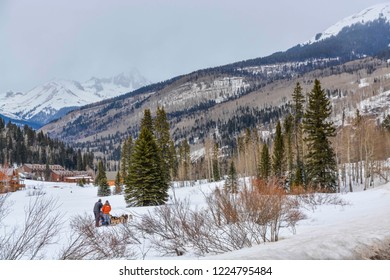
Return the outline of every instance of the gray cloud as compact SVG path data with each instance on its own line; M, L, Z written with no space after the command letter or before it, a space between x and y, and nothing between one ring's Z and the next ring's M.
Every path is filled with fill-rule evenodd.
M101 0L34 0L1 0L0 8L0 93L9 90L24 91L53 78L73 79L82 81L94 76L100 77L111 76L135 67L149 79L156 82L199 69L267 55L280 50L284 50L306 40L341 19L377 3L369 0L353 1L342 1L338 0L318 1L301 0L291 1L274 0L270 1L246 0L237 1L229 0L222 1L196 0L157 0L153 1L137 0L128 1L122 0L105 1Z

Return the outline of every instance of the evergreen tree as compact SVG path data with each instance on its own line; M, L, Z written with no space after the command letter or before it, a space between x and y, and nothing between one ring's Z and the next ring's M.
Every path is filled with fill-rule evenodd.
M303 125L305 136L304 140L306 143L308 148L308 152L306 156L306 165L308 181L313 188L318 189L324 189L332 192L336 191L337 166L333 149L331 145L330 138L335 136L335 128L332 121L327 121L331 114L331 106L325 92L321 87L320 83L316 78L313 88L308 97L308 105L304 114Z
M122 192L122 186L120 172L119 170L116 175L115 182L114 194L121 194Z
M83 163L83 161L81 151L82 150L78 149L77 154L77 170L79 171L84 170Z
M58 140L53 140L46 136L41 132L37 133L31 128L26 125L22 128L9 122L5 127L4 121L0 118L0 164L7 164L11 165L15 164L20 165L26 163L37 163L44 164L48 163L53 164L59 164L68 169L72 169L76 168L77 155L74 150L68 147L63 143ZM69 148L69 154L65 156L63 152ZM45 175L43 170L42 176Z
M145 109L144 112L144 116L142 120L141 121L141 130L142 128L142 127L146 127L147 129L148 130L153 133L154 131L154 125L153 120L150 109Z
M227 191L233 193L237 193L238 191L238 182L236 169L233 161L232 160L229 167L228 176L226 180L224 186Z
M157 107L156 117L154 121L154 131L158 146L159 146L161 160L161 168L166 182L171 182L171 175L173 172L174 154L171 148L173 144L170 134L170 128L166 113L164 108Z
M166 182L161 169L161 159L159 150L153 135L146 127L143 127L139 136L135 143L131 164L130 162L129 175L126 183L125 192L125 200L129 206L147 206L163 204L167 199L168 184Z
M101 161L99 161L98 166L98 174L95 180L95 183L98 187L98 191L97 195L100 196L108 196L112 193L111 192L107 179L106 174L105 168L104 170L103 162Z
M155 139L150 121L151 119L151 115L149 110L145 110L144 118L141 122L141 131L138 138L135 142L132 153L128 176L125 182L125 200L128 206L143 206L160 205L166 202L168 195L169 182L167 180L162 169L161 158L161 153Z
M48 163L46 163L45 168L45 181L51 181L51 171L50 167Z
M102 161L99 161L98 164L98 169L95 179L94 184L97 186L99 186L100 181L103 175L103 165Z
M283 176L284 170L284 143L282 133L281 125L279 120L277 121L275 137L273 145L272 167L273 173L277 178L281 178Z
M269 177L271 173L271 160L269 152L268 145L266 144L264 144L262 149L260 161L259 171L260 179L267 180L268 180Z
M289 115L285 118L283 128L284 126L284 136L285 144L284 142L286 160L287 162L287 170L289 174L289 180L291 181L294 162L293 153L293 146L292 148L293 142L293 137L292 139L293 131L293 117L291 114L287 114Z
M303 138L302 125L302 121L304 114L304 109L305 97L302 93L302 88L300 84L301 83L297 83L292 96L292 112L294 120L293 121L293 135L295 147L295 170L293 179L292 186L300 186L304 185L304 175L303 152Z

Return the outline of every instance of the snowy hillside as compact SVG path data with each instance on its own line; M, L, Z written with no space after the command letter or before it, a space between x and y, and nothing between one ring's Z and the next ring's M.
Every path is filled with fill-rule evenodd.
M8 92L0 97L0 113L10 118L26 120L44 124L67 113L71 109L121 95L139 88L150 83L136 71L127 74L123 73L119 75L109 78L99 79L94 77L84 83L80 83L76 81L55 79L44 84L36 87L25 93L18 93Z
M340 198L345 201L345 205L319 205L314 208L304 208L306 218L297 223L295 235L288 229L281 232L279 242L268 242L248 248L230 252L220 255L205 255L206 259L265 259L272 260L301 259L362 259L367 258L375 254L374 248L378 249L388 245L390 222L390 183L365 191L340 194ZM27 188L9 195L7 199L11 211L0 224L0 236L15 226L20 229L23 224L26 207L36 198L35 193L43 193L45 198L53 198L58 202L56 211L63 214L63 224L58 241L49 247L44 253L44 259L56 259L61 249L67 244L72 234L70 223L75 221L75 216L88 216L92 224L93 218L92 208L97 199L97 188L92 186L79 187L74 184L66 183L46 183L34 181L27 181ZM169 204L174 204L173 197L181 201L188 200L191 208L198 209L205 206L205 194L210 193L217 185L222 186L223 182L216 183L197 183L193 186L175 188L169 192L170 198ZM111 215L132 214L135 220L142 215L154 210L154 207L127 208L122 194L107 197L102 197L103 202L108 199L112 207ZM178 257L163 256L145 239L142 244L136 245L133 249L138 250L135 259L204 259L190 252ZM96 230L103 234L108 228L103 227ZM114 227L121 228L120 224Z
M345 18L330 27L323 32L318 34L306 43L304 44L310 44L330 38L330 37L338 35L343 28L351 26L358 23L365 24L373 21L379 19L383 19L387 22L390 22L390 3L383 3L371 7L364 10L358 13Z

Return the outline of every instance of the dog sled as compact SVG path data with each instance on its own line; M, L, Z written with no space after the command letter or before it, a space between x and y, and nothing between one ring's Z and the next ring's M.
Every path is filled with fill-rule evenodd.
M128 221L130 217L131 216L127 214L123 214L119 216L115 216L110 214L109 216L110 218L110 222L109 224L105 224L103 218L102 220L102 216L100 221L101 225L105 226L110 225L126 224Z

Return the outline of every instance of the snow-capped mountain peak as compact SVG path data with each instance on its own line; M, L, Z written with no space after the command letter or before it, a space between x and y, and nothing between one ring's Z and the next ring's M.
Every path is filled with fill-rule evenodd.
M390 2L375 5L364 10L358 13L345 18L330 27L323 32L316 35L312 39L302 45L310 44L330 38L330 37L338 35L343 28L351 26L358 23L363 24L374 21L379 19L383 19L387 22L390 22Z
M128 73L122 73L116 76L108 78L98 78L94 77L83 83L71 80L55 79L38 86L27 92L23 93L15 93L11 91L0 96L0 114L16 119L33 121L39 123L44 124L56 118L77 107L85 105L121 95L139 88L150 83L147 79L142 76L138 71L131 71Z

